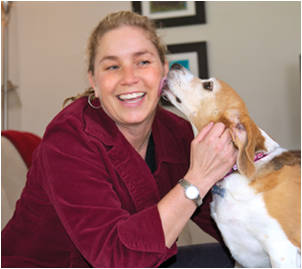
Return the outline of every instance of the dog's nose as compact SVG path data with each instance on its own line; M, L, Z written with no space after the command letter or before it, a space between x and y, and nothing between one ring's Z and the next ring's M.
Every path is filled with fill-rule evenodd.
M183 67L179 64L177 63L174 63L171 67L170 69L179 70Z

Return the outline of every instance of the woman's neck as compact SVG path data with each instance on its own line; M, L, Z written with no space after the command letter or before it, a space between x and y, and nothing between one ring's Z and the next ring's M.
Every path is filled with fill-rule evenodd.
M145 158L146 152L148 144L148 139L149 139L153 120L152 122L142 123L138 125L125 126L117 125L120 131L128 141L141 156L144 160Z

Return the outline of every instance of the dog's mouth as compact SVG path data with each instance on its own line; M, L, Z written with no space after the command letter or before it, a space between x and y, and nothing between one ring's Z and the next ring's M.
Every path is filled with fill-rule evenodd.
M164 91L168 89L167 82L167 77L163 77L165 78L162 78L158 91L158 96L161 96L164 92Z
M169 91L170 92L171 92L168 86L168 82L167 77L164 77L161 82L159 89L159 96L161 95L166 97L168 96L164 93Z
M164 99L168 99L168 101L172 102L172 101L169 97L169 95L175 97L175 101L176 99L177 103L181 103L180 97L179 99L169 88L168 85L168 81L166 77L164 78L163 79L161 83L160 93Z
M168 92L172 93L169 88L167 82L167 78L165 77L162 81L161 87L160 90L160 94L165 100L170 101L167 93Z

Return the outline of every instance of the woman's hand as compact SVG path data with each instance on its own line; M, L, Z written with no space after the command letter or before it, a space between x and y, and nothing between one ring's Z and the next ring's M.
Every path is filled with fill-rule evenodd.
M233 147L232 140L229 129L225 129L225 125L222 123L215 123L211 122L206 126L202 128L191 144L191 161L189 170L184 178L194 185L198 187L201 193L201 196L205 195L208 190L229 171L236 161L237 155L237 150Z

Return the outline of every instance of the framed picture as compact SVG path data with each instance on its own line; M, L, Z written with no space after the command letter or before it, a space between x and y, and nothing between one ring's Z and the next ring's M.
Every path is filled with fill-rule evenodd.
M198 24L202 24L206 22L205 17L205 6L204 1L133 1L132 4L134 11L151 18L158 22L162 22L163 26L168 27L180 26L187 25Z
M207 53L206 42L187 43L172 45L168 45L167 48L170 54L166 55L167 59L169 63L169 68L175 63L179 63L187 69L194 75L198 77L203 79L207 79L208 77ZM162 98L161 99L161 104L165 106L171 106L172 104L168 101Z

